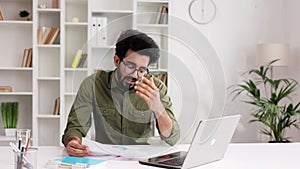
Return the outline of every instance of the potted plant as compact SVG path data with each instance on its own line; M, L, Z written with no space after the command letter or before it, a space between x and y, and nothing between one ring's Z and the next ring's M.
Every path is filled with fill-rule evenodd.
M1 109L2 117L5 133L6 136L14 136L15 134L16 129L18 120L18 109L19 105L18 102L2 102L1 105Z
M22 10L18 12L20 13L18 14L20 18L20 20L27 21L29 20L29 17L27 17L31 14L26 10Z
M274 79L269 77L268 75L271 68L271 64L279 60L274 60L266 66L262 66L256 69L252 69L247 72L250 75L254 75L254 78L250 78L235 86L234 90L231 91L231 94L234 94L233 99L242 94L245 94L248 99L243 101L249 104L255 106L255 108L251 115L255 118L249 121L252 122L258 122L262 123L265 127L260 131L264 134L270 137L269 142L290 142L290 138L285 136L285 132L292 127L299 129L297 122L297 117L300 113L300 109L299 108L300 102L293 104L290 95L295 91L299 84L293 79Z

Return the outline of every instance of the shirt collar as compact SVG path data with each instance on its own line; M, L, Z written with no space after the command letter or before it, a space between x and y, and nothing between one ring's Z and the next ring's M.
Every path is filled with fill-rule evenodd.
M118 87L117 84L115 77L116 70L115 70L110 74L109 81L108 85L109 83L108 87L111 89L117 88Z

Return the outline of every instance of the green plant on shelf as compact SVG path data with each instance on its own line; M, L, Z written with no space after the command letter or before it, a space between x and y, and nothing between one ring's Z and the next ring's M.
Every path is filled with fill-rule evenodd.
M18 113L19 103L17 102L2 102L1 105L2 120L3 122L4 128L8 129L9 128L15 128L17 127L18 117Z
M25 21L29 20L29 17L30 13L26 10L21 10L21 12L20 10L18 14L21 20L27 20Z

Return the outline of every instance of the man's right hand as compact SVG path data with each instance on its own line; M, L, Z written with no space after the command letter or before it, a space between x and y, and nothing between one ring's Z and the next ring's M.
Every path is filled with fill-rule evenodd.
M81 157L88 156L90 152L88 147L84 145L82 145L81 141L78 137L74 136L71 137L73 138L69 141L68 142L66 147L66 151L68 155L72 156Z

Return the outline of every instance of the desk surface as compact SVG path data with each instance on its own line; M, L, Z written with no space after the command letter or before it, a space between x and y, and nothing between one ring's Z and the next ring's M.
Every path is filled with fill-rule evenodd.
M203 169L242 169L266 169L270 168L275 169L294 169L299 168L300 147L300 143L250 143L248 144L242 143L240 144L230 144L224 157L222 160L201 166L196 168ZM62 157L64 154L64 147L38 147L38 169L46 168L47 161ZM102 168L130 169L135 168L147 169L156 168L148 166L141 165L136 161L129 161L111 160L104 164L103 167L99 167L99 169ZM0 163L1 169L13 169L13 155L12 151L10 147L0 147Z

